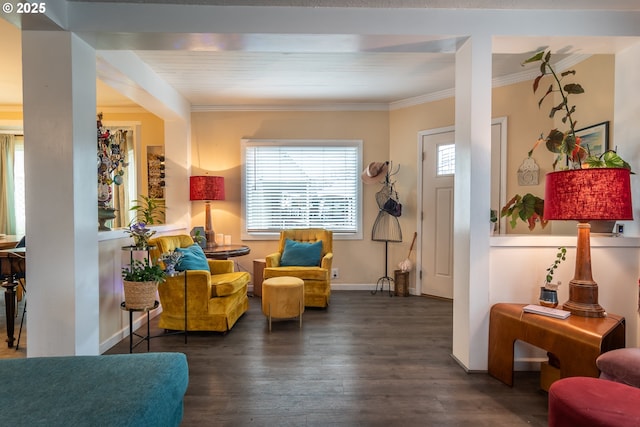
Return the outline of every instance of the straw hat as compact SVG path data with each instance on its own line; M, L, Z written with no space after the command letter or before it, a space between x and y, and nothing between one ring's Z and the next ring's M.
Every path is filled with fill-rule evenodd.
M388 162L371 162L365 169L362 173L361 176L362 181L366 184L374 184L380 182L386 175L388 168Z

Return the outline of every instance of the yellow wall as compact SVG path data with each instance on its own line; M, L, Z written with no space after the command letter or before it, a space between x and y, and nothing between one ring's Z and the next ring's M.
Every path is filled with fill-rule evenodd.
M341 111L327 112L313 111L283 112L201 112L192 114L192 176L203 172L225 176L226 200L213 203L214 229L218 232L232 235L234 243L240 242L241 187L241 161L240 142L241 138L316 139L363 139L363 166L373 161L391 160L400 167L396 186L404 211L400 219L404 239L403 243L389 244L389 269L391 273L398 262L405 258L417 223L417 201L418 131L454 125L454 98L390 111L350 112ZM546 134L555 125L547 116L550 107L537 108L537 102L541 95L532 93L531 82L523 82L493 89L492 117L506 116L508 120L507 195L530 192L544 197L544 174L551 170L553 156L541 146L533 155L540 168L540 185L521 187L517 185L517 170L540 133ZM363 241L336 241L336 267L340 268L340 278L337 283L374 283L384 271L382 243L370 241L370 233L377 211L374 195L379 186L365 185L363 197ZM575 80L583 85L586 94L569 97L575 103L578 128L613 119L613 89L614 57L609 55L596 55L573 67L577 72ZM119 113L107 112L104 121L140 121L143 127L142 136L143 154L147 145L164 145L164 125L162 120L150 113ZM251 259L261 258L275 249L274 241L250 241L251 255L240 260L244 268L251 269ZM204 225L204 203L192 202L192 226ZM535 233L574 233L574 225L557 223L543 230L537 228ZM0 120L21 120L21 112L0 112ZM530 234L523 224L508 232ZM146 175L142 174L140 185L146 192ZM563 130L565 125L556 123Z
M403 234L403 243L389 245L391 267L396 268L398 263L407 257L411 243L412 238L417 226L417 214L419 210L417 204L417 190L419 150L418 132L431 129L452 126L454 122L454 115L455 111L454 98L446 99L406 108L392 110L390 114L390 124L391 158L395 164L400 164L400 171L397 177L397 188L403 208L403 212L400 221ZM415 260L415 251L410 259ZM413 281L413 277L409 280Z
M540 177L538 186L519 186L517 182L517 170L540 134L546 135L554 126L554 121L548 117L552 102L545 101L542 108L538 109L538 101L542 95L533 93L532 80L495 88L492 92L492 117L508 117L507 150L507 199L517 193L522 194L529 192L544 198L544 175L552 169L554 156L541 146L534 152L533 157L540 168ZM450 98L416 106L390 111L390 156L394 162L402 165L397 178L397 187L403 206L401 221L404 243L389 245L391 268L408 253L412 235L416 229L418 208L416 204L417 168L418 163L417 134L421 131L453 125L455 114L454 98ZM573 67L577 74L571 81L580 83L585 89L585 94L569 96L569 102L576 105L575 118L579 128L613 119L614 56L610 55L595 55ZM522 221L513 230L507 225L507 234L575 234L575 223L555 221L544 229L538 227L531 233ZM566 129L558 117L555 126L561 129ZM616 144L611 141L610 148Z
M562 113L557 113L553 120L548 117L551 107L559 103L560 99L546 99L538 110L538 101L551 83L549 76L541 81L537 94L533 93L532 82L524 82L493 89L492 117L508 116L507 187L507 199L516 194L532 193L544 199L544 175L553 170L554 155L541 145L535 150L532 156L540 168L539 184L535 186L519 186L517 179L517 171L535 142L541 133L545 136L555 127L562 131L568 130L570 125L561 123ZM595 55L571 68L577 72L574 78L567 77L566 82L580 83L585 90L584 94L569 96L569 104L577 106L573 117L577 122L576 129L607 121L612 125L613 111L614 57L610 55ZM507 233L526 234L575 234L575 223L554 221L543 230L539 226L531 233L525 224L519 221L516 228L507 227Z
M226 201L217 201L212 204L213 228L218 233L230 234L234 243L239 243L241 230L241 157L240 142L241 138L267 139L361 139L363 143L363 163L387 160L389 151L389 117L387 111L355 112L340 111L324 112L204 112L192 114L192 175L207 173L225 176ZM380 187L368 185L363 187L364 196L363 241L344 240L334 241L334 267L340 268L340 276L336 283L372 283L385 273L380 243L370 241L371 228L378 212L374 194ZM251 248L251 256L238 260L244 268L251 269L251 259L260 258L275 251L277 245L275 241L245 241ZM203 203L192 202L192 226L204 226L205 219ZM379 268L372 264L371 259L379 261Z
M103 122L107 123L112 122L140 122L141 126L140 145L140 151L138 154L138 179L137 186L139 194L147 195L147 169L146 158L147 146L164 146L164 121L155 115L147 112L131 113L120 113L112 112L110 108L107 112L103 113ZM99 106L97 111L101 111Z
M0 120L23 120L23 116L22 111L0 111Z

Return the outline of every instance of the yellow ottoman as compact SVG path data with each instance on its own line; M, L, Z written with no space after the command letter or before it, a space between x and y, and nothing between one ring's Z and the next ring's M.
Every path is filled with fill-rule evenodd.
M281 319L299 317L300 328L302 325L302 314L304 311L304 284L303 280L295 277L283 276L264 280L262 287L262 310L264 315L268 317L269 329L271 333L271 328L272 318L279 318Z

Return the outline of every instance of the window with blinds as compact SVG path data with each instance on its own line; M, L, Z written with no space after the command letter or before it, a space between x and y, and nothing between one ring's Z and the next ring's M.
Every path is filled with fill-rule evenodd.
M437 150L437 176L449 175L453 175L455 172L455 144L447 144L443 145L438 145Z
M362 141L339 141L243 140L243 188L244 192L243 217L245 238L258 238L290 228L325 228L345 237L361 238L360 175Z

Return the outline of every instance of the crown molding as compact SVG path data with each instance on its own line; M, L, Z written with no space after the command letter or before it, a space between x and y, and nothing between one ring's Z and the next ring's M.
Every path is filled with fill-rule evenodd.
M246 112L267 111L391 111L406 108L453 97L455 96L455 88L448 89L384 104L330 104L308 105L235 105L195 105L190 108L192 112L242 111ZM539 73L537 68L492 79L492 87L499 87L535 79ZM573 54L553 64L558 71L563 71L591 57L589 54Z
M389 104L389 110L395 110L415 106L423 104L453 97L455 93L455 89L452 88L444 90L402 100L393 102Z
M219 112L223 111L234 112L263 112L292 111L389 111L389 105L380 103L351 103L347 104L321 104L299 105L192 105L191 112Z
M540 72L538 68L534 68L534 69L499 77L492 79L492 87L499 87L531 80L535 79L539 74ZM553 65L556 71L562 72L591 57L593 55L587 54L573 54L559 61Z
M152 114L147 110L139 106L125 106L121 107L113 106L107 107L98 107L97 110L99 112L117 114L117 113L134 114Z

